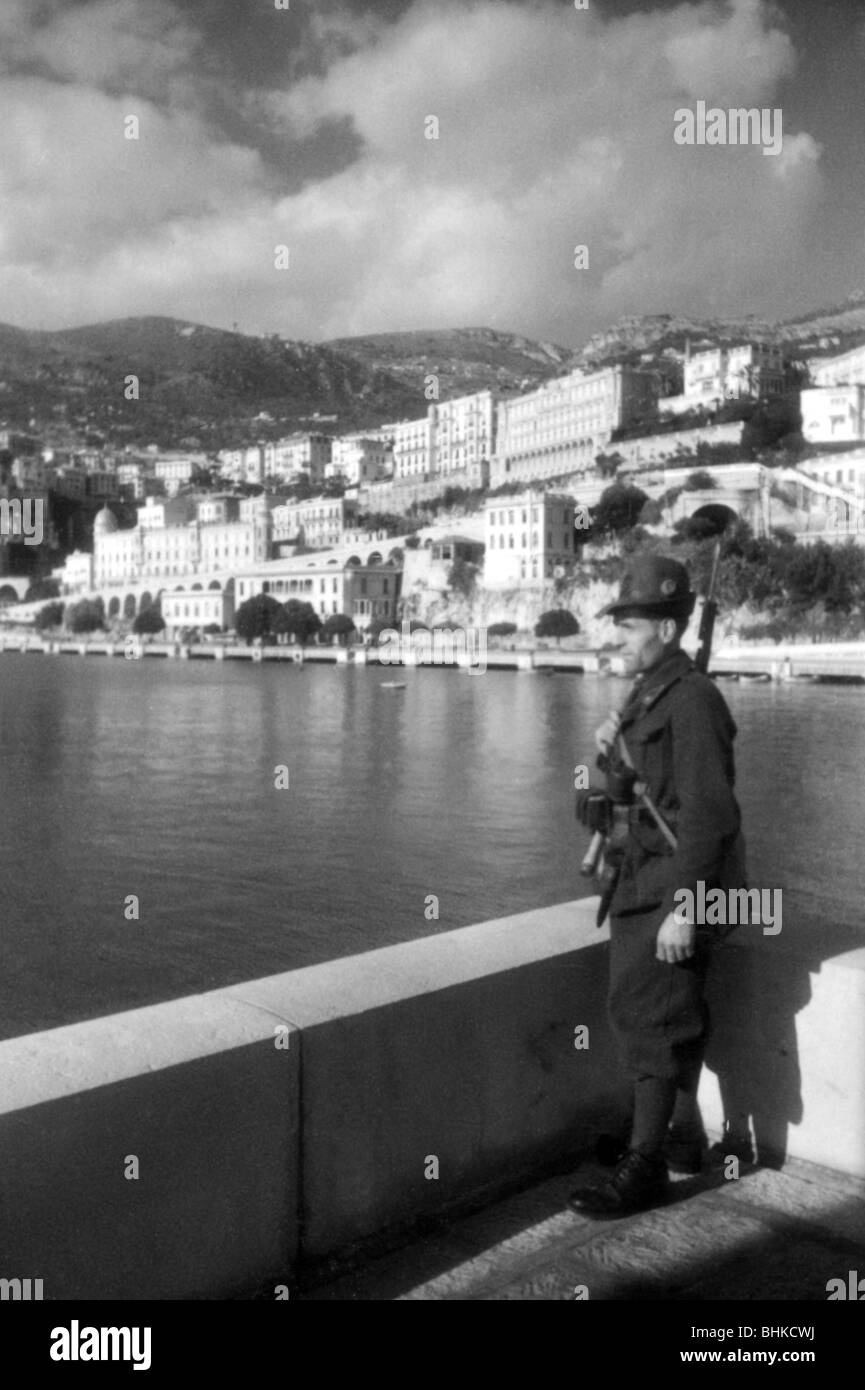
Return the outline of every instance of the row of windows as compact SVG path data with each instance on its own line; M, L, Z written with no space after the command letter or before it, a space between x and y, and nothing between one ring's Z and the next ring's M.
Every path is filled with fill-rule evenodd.
M180 611L181 604L168 603L165 615L169 621L179 617L210 618L214 619L221 618L221 605L194 603L196 604L184 603L182 615Z
M589 454L601 443L601 438L588 437L579 439L568 438L562 441L544 441L537 439L528 440L510 439L504 442L500 450L500 457L517 456L522 453L531 456L542 456L553 451L568 455L574 452Z
M501 510L497 516L494 510L488 514L490 525L502 524L515 525L515 510L521 510L521 521L523 525L527 524L528 517L527 515L528 509L524 507L520 509L514 509ZM531 524L536 524L538 520L538 506L531 506ZM550 517L553 522L558 518Z
M314 582L311 578L302 580L298 579L263 581L262 593L308 592L312 591ZM240 585L242 593L245 586Z
M355 616L388 616L389 606L387 600L356 599L353 603L352 611Z
M561 544L563 549L569 549L571 540L570 533L565 529L562 534L562 540ZM539 535L536 531L531 534L531 549L537 549L539 545ZM553 548L552 531L546 531L546 546L548 550ZM507 539L507 548L515 549L515 537L512 532ZM525 532L521 534L520 548L524 550L527 548L527 536ZM498 546L499 550L505 548L505 538L503 534L499 539ZM496 536L491 536L490 541L490 549L496 549Z
M521 578L525 579L529 577L534 578L538 578L538 560L531 560L531 575L527 575L527 563L524 559L521 563ZM545 573L547 577L551 577L553 572L554 562L553 558L547 558L545 568Z

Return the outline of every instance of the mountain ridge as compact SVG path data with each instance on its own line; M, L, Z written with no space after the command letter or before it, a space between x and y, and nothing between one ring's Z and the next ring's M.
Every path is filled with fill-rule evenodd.
M26 429L30 422L59 439L65 433L139 446L220 448L309 427L340 433L425 414L430 402L425 389L431 376L437 378L439 400L490 388L503 395L527 391L568 371L681 353L685 347L769 337L790 345L797 356L818 356L865 344L865 291L855 291L841 305L814 309L777 323L746 315L726 318L667 314L627 315L592 336L580 350L484 326L399 331L310 342L274 334L250 335L165 316L137 316L54 330L22 328L0 322L0 416L8 427ZM138 399L126 400L128 377L138 378Z

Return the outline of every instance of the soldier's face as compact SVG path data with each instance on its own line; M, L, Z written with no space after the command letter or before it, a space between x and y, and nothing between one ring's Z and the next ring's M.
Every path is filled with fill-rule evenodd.
M616 624L623 639L622 653L626 674L630 676L651 668L669 648L671 639L670 630L674 641L676 633L675 624L669 619L656 619L636 617L624 617Z

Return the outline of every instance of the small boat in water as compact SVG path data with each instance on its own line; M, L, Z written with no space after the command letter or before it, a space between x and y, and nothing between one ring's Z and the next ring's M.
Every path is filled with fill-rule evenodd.
M406 688L406 682L390 681L385 682L381 682L381 688L386 689L400 690Z
M770 674L766 672L750 673L744 672L740 672L737 677L741 683L768 683L772 680Z

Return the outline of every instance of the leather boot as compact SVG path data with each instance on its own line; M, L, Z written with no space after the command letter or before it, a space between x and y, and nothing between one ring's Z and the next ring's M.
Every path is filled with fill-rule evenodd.
M568 1199L568 1207L578 1214L599 1217L619 1216L647 1209L660 1203L668 1192L668 1179L666 1166L662 1158L648 1156L636 1150L630 1150L618 1165L613 1175L601 1184L575 1190Z
M725 1122L723 1134L721 1140L713 1144L709 1150L709 1160L713 1167L722 1165L728 1157L736 1157L741 1162L748 1164L754 1164L756 1160L755 1152L750 1133L732 1130L729 1122Z

